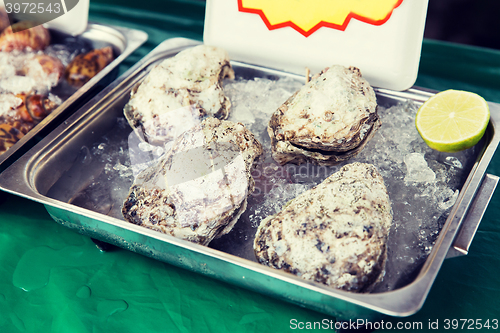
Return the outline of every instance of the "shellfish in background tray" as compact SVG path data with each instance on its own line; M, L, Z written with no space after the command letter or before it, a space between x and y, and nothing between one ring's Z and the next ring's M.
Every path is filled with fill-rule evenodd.
M414 119L416 108L435 93L420 89L398 92L375 88L382 125L360 153L350 160L334 166L320 166L309 163L280 165L273 160L267 128L271 115L296 91L304 85L304 77L240 62L231 62L236 78L224 82L224 93L231 100L230 122L241 122L262 145L264 152L252 173L255 190L247 197L247 208L230 232L204 246L125 221L122 215L122 207L137 174L161 159L166 149L140 139L122 114L135 86L142 81L155 65L187 48L199 45L195 40L171 39L161 44L145 58L69 118L66 124L57 128L0 175L0 186L3 190L43 203L52 217L59 223L85 235L182 267L335 316L339 319L363 318L373 320L383 314L406 316L416 312L421 307L445 257L467 251L474 234L467 232L477 226L499 179L485 172L499 141L496 129L500 115L500 106L490 102L491 120L485 136L475 148L458 153L450 154L433 151L423 142L415 128ZM354 162L374 164L383 179L392 204L393 220L387 246L386 273L382 282L369 293L355 293L337 289L259 264L255 257L253 244L258 225L262 220L279 212L293 199L322 182L345 165Z
M27 143L34 138L43 136L60 122L64 116L81 105L117 76L116 66L147 39L147 35L141 31L95 24L89 24L85 32L77 36L70 36L58 31L48 29L41 25L36 26L28 21L22 21L9 25L5 12L0 10L3 29L0 34L0 121L3 133L0 137L0 163L4 166L8 165L32 145ZM17 26L27 29L14 33L12 28Z

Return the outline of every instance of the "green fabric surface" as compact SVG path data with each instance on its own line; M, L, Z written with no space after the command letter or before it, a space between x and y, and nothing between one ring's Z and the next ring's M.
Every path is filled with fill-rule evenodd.
M166 264L122 249L106 252L99 251L92 241L54 222L41 205L12 195L2 194L3 200L0 204L0 332L283 332L292 331L290 321L295 318L299 322L317 322L334 320L334 318ZM417 331L443 332L446 319L482 319L483 323L487 320L500 319L500 286L498 277L500 272L500 225L499 190L492 200L476 235L468 256L445 260L423 308L415 315L405 318L383 318L386 324L422 322L423 329ZM204 10L204 1L172 1L150 0L140 2L109 0L91 2L90 21L140 29L150 34L148 42L128 58L120 67L121 74L164 40L173 37L202 38ZM430 41L424 41L419 74L416 85L437 90L462 89L477 92L492 102L500 102L500 52L491 50ZM497 152L487 171L500 176L500 158ZM439 320L439 330L428 329L428 323Z

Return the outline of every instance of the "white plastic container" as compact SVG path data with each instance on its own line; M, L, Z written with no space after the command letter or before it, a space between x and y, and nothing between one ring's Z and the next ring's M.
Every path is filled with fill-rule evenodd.
M65 14L57 18L46 23L46 26L73 35L73 36L78 35L85 31L87 27L89 10L89 0L78 0L76 5L72 8L71 8L76 0L61 0L62 5Z
M359 67L364 77L374 86L396 90L404 90L410 88L415 82L417 75L426 16L428 0L237 0L207 0L204 36L204 42L209 45L219 46L226 49L232 59L274 68L304 75L306 66L314 73L334 64ZM346 19L342 22L333 22L336 15L342 11ZM351 4L354 10L346 13ZM279 8L283 8L283 16Z

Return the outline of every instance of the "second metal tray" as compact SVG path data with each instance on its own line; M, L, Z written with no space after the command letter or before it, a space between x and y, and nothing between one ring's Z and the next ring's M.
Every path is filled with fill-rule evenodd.
M83 42L87 43L95 49L110 46L113 48L115 59L84 85L78 89L61 104L17 142L17 143L0 156L0 171L9 165L30 147L34 138L42 136L55 127L50 126L60 117L68 113L77 109L116 78L118 73L118 65L124 61L127 57L147 40L147 34L142 31L122 27L93 23L89 23L86 30L79 37ZM53 40L60 40L65 37L63 33L56 31L51 31L51 36Z

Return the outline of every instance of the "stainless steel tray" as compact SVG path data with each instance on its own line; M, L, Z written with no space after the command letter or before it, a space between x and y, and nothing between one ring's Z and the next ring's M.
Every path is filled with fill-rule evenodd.
M407 280L406 284L393 290L375 293L359 294L332 289L321 284L305 281L299 277L264 266L243 256L195 244L147 229L104 214L67 203L81 188L95 179L96 175L88 168L80 166L74 161L82 161L81 148L98 140L116 124L117 117L122 117L122 109L133 86L142 79L154 64L198 43L189 39L175 38L166 41L86 104L0 175L0 189L44 204L55 221L80 233L190 270L335 316L340 320L357 319L376 320L383 314L395 316L408 316L418 311L423 304L443 261L446 257L466 254L483 214L496 187L499 178L485 172L500 139L497 129L500 119L500 104L489 103L491 114L490 124L465 177L456 202L452 208L426 260ZM377 89L378 104L409 100L420 104L435 93L416 88L401 92ZM238 75L273 77L289 75L276 70L240 63L232 63ZM47 194L57 182L67 183L68 193ZM76 174L74 168L79 168Z
M50 125L63 115L75 110L81 106L100 90L117 78L118 70L118 65L122 62L134 51L147 40L147 34L142 31L121 27L93 23L89 23L86 30L79 36L94 48L100 48L108 46L112 47L116 58L94 77L77 90L58 107L32 129L20 140L3 154L0 157L0 171L12 163L16 158L30 147L29 143L37 136L43 136L43 134L51 129ZM51 31L52 37L61 38L63 33L55 31Z

